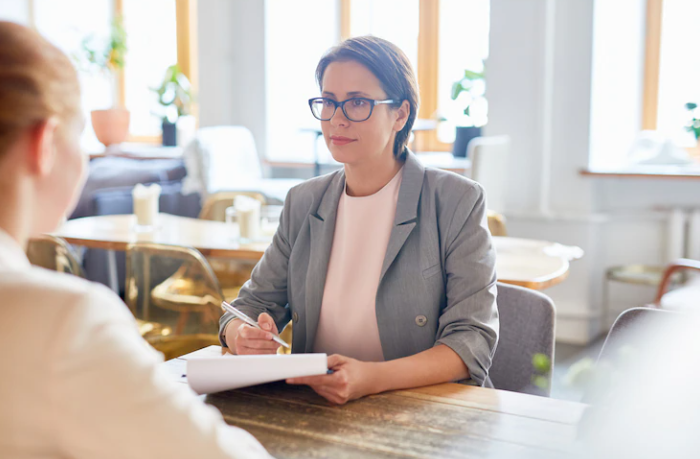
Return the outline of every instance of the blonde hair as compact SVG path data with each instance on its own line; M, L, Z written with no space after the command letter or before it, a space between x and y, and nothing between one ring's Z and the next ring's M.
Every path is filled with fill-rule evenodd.
M59 119L59 126L75 121L80 111L80 87L76 70L66 55L36 32L24 26L12 22L0 21L0 158L24 130L53 117Z

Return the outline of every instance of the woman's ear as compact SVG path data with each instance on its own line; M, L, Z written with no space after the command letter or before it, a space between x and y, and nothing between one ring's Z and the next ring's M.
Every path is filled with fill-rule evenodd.
M410 105L408 101L404 100L399 108L395 111L396 117L394 128L395 132L400 132L404 127L409 118L410 112Z
M29 146L30 144L29 154L27 158L29 169L35 174L43 177L49 174L54 166L56 150L55 146L56 132L58 121L56 118L50 118L35 125L30 131Z

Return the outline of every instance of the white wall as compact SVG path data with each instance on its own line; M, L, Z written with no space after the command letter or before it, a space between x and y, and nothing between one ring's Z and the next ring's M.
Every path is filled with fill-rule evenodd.
M535 211L537 207L541 168L536 160L540 155L540 132L542 128L542 89L541 79L543 60L542 55L544 3L540 1L526 0L493 0L491 6L490 48L487 66L487 97L489 101L489 122L483 131L487 135L509 134L511 138L512 150L509 173L510 187L507 204L508 208L523 211Z
M590 164L592 168L601 169L611 168L624 164L629 147L641 129L643 78L645 43L641 38L645 34L645 0L617 0L612 2L608 1L596 1L595 8L593 52L595 57L593 64L591 126L591 145Z
M638 263L662 265L666 262L667 209L675 206L700 207L700 183L668 180L596 179L581 177L578 170L587 167L590 159L620 154L641 114L623 115L640 109L640 65L643 27L637 24L645 8L645 1L626 0L622 16L604 0L492 0L491 45L487 76L487 84L490 109L485 135L509 134L512 140L506 213L510 235L550 240L582 247L587 256L572 264L569 279L546 292L554 299L558 311L557 336L562 341L585 343L600 334L604 270L611 265ZM610 290L611 320L619 311L653 300L654 289L616 284ZM628 83L627 98L610 97L615 85ZM616 19L626 24L625 33L613 34L610 27ZM618 54L622 55L615 70L604 66ZM619 72L619 78L610 81L610 71ZM606 27L595 31L601 20Z
M265 85L265 2L256 0L206 0L198 2L199 92L200 126L231 125L241 125L250 129L254 136L259 153L263 154L266 150L265 109L266 104Z

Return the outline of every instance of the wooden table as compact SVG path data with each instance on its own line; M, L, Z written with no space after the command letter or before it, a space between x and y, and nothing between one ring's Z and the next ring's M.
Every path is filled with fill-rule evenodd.
M139 232L135 230L135 215L118 215L87 217L67 221L54 235L62 238L72 244L92 248L104 249L112 251L125 251L128 244L138 242L151 242L194 247L207 257L222 257L258 261L271 241L267 240L242 245L233 239L230 224L176 216L159 213L157 230L148 232ZM583 256L581 249L544 241L503 237L494 237L497 254L497 270L500 281L539 290L550 287L562 281L567 277L569 269L569 261Z
M497 253L496 270L500 281L506 283L537 290L543 290L560 283L568 277L570 262L582 258L584 254L583 250L575 246L566 246L561 244L538 240L507 237L493 237Z
M572 446L576 436L577 424L586 408L583 404L511 392L454 384L444 384L369 396L341 406L332 406L306 386L291 386L281 382L206 396L205 402L217 408L223 415L227 423L243 428L253 434L274 457L283 459L302 458L484 458L559 457ZM185 383L186 362L182 357L163 364L177 382Z
M207 257L225 257L258 261L271 242L267 240L248 244L241 244L235 240L231 225L225 223L177 216L162 213L157 216L157 223L153 231L137 231L135 215L111 215L79 218L67 221L54 235L63 239L72 244L92 248L121 251L125 251L129 243L146 242L194 247Z

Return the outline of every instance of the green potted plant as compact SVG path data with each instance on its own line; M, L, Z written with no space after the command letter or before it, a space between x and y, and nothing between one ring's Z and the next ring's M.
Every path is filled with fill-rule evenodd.
M549 394L551 389L550 384L552 365L551 359L547 355L540 353L535 353L532 358L532 364L534 372L531 376L531 386L529 392L534 394L541 395Z
M150 88L158 95L158 101L162 109L159 114L162 120L162 144L165 146L174 146L178 144L177 124L183 124L183 118L186 117L190 119L192 97L190 82L176 63L167 68L160 86L156 88Z
M467 147L470 140L481 135L481 128L484 124L486 100L484 96L485 82L484 80L485 74L482 61L482 71L466 69L462 78L455 82L452 87L451 95L451 99L457 101L458 99L462 100L465 106L463 114L459 119L455 120L456 128L455 140L453 146L453 156L466 157Z
M689 102L685 106L690 113L691 118L685 127L685 129L693 134L696 141L696 146L689 150L692 155L696 157L700 157L700 115L697 103Z
M107 78L113 91L113 104L111 108L102 110L92 110L91 115L92 125L98 140L106 146L123 142L127 138L129 130L130 114L123 106L119 106L119 100L117 90L117 81L119 71L124 68L127 47L126 42L127 38L121 17L113 19L110 35L107 40L99 40L91 34L82 41L82 58L83 68L94 72L98 72Z

